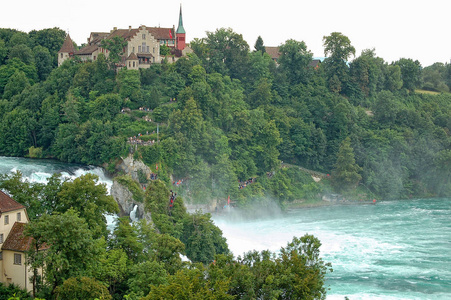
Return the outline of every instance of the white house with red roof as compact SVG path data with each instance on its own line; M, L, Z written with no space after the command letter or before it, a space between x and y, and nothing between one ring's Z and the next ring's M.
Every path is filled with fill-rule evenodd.
M26 259L26 252L29 250L32 243L32 238L23 235L26 224L29 220L25 206L17 202L0 190L0 282L8 285L13 283L31 292L33 288L31 280L32 272L27 268Z

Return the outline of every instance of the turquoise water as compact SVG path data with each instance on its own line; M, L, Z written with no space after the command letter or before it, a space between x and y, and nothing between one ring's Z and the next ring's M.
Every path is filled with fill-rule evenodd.
M324 260L331 263L334 271L327 276L327 284L329 288L327 299L343 299L346 295L350 300L359 299L451 299L451 197L442 199L429 199L386 201L380 201L375 205L335 206L303 209L282 213L274 207L260 215L267 215L258 220L246 221L237 216L232 219L215 218L216 223L222 230L235 256L254 249L277 251L291 241L293 236L302 236L307 233L313 234L322 241L321 255ZM56 171L68 177L76 177L89 172L99 175L100 181L111 187L111 180L103 174L102 169L70 164L63 164L53 161L47 161L0 157L0 174L20 170L29 181L43 182Z
M307 233L315 235L321 240L321 255L324 261L331 262L334 271L327 276L327 284L329 288L327 299L344 299L345 295L350 299L451 299L451 198L389 201L381 201L374 205L336 206L302 209L279 215L273 218L250 221L230 221L223 219L215 219L216 223L223 231L234 254L238 255L253 249L277 251L295 236L301 236Z

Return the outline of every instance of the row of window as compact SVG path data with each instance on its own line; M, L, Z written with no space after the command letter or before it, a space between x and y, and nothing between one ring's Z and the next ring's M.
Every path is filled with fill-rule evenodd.
M22 263L22 254L18 253L14 253L14 264L17 265L21 265ZM0 253L0 260L3 260L3 254L1 250Z
M4 224L7 225L9 224L9 215L5 215L4 218ZM19 212L18 211L16 220L19 222L21 221L21 213Z

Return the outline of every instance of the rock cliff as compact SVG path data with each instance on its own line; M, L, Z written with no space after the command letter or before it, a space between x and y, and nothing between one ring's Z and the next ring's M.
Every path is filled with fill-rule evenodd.
M135 215L137 219L145 219L151 223L152 221L150 212L145 212L144 207L144 203L137 202L133 200L133 194L124 186L119 183L115 180L113 180L113 184L111 188L111 194L118 204L120 209L119 217L128 216L130 217L130 213L134 210L135 205L137 206L136 215Z

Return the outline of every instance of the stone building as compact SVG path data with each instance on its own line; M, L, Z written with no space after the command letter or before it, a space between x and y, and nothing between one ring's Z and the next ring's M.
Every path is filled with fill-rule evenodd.
M87 44L77 51L74 51L72 42L68 34L66 40L58 54L58 65L60 65L67 59L75 56L84 61L95 61L102 52L108 58L109 54L108 50L101 47L102 40L119 37L125 40L127 44L124 48L121 56L122 60L117 67L127 67L128 69L149 68L151 63L161 63L165 58L160 55L160 46L165 45L171 49L171 54L168 62L174 61L179 57L183 56L189 50L186 46L186 33L183 24L181 7L180 6L179 23L177 31L173 25L173 28L149 27L142 25L138 28L119 29L115 27L109 32L92 32L87 40ZM72 49L69 45L72 45Z

